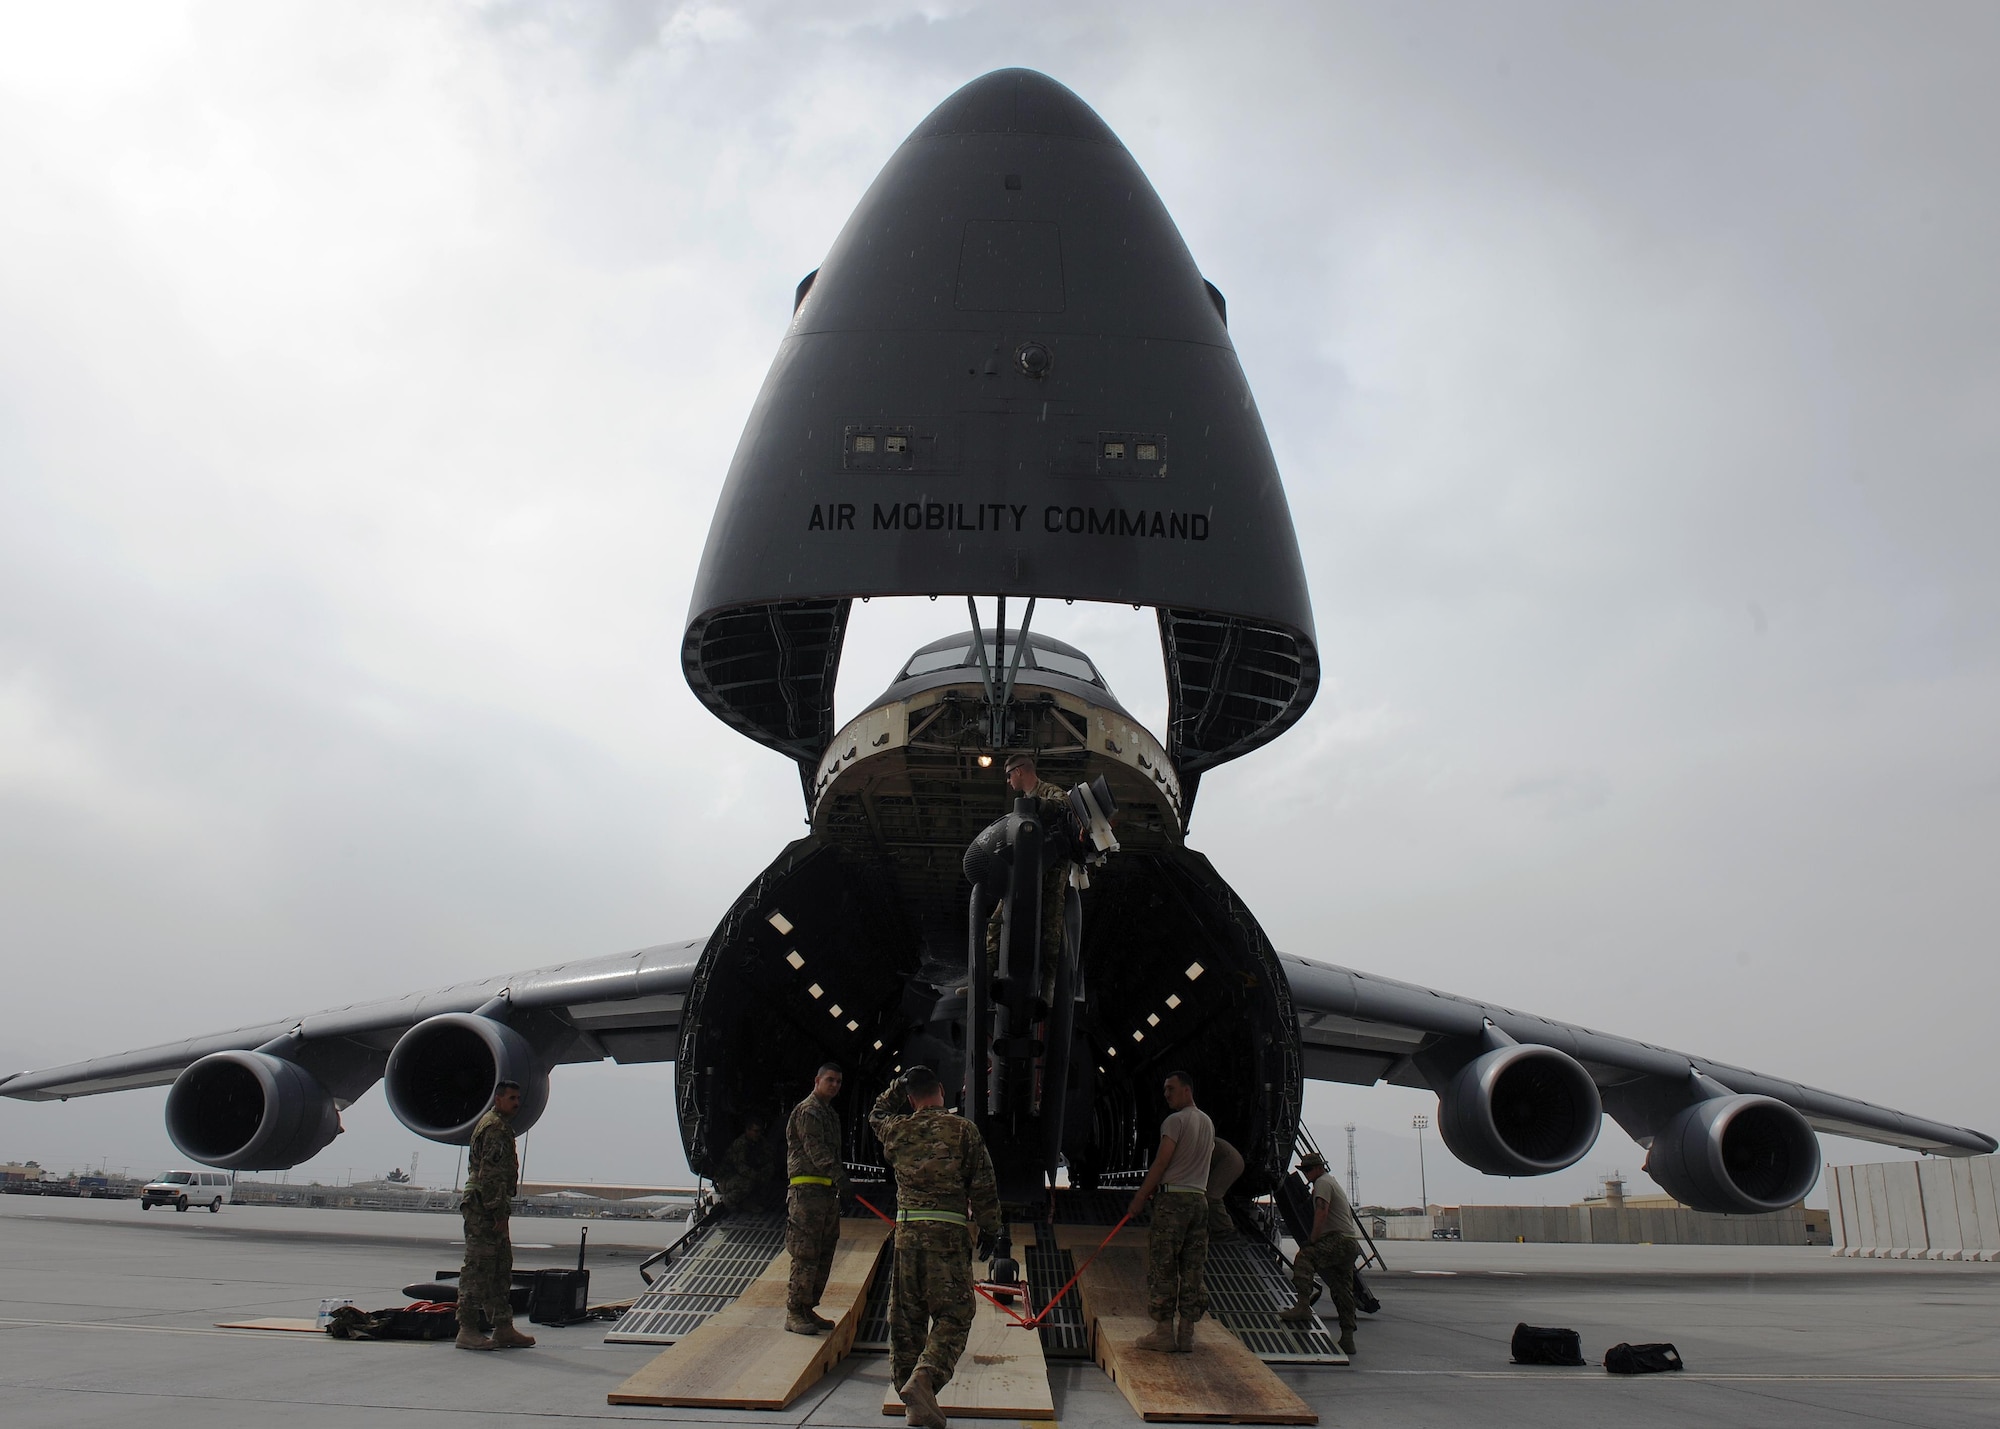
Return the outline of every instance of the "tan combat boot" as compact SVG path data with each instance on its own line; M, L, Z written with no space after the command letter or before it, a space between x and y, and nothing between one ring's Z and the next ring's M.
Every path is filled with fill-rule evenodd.
M500 1348L492 1338L469 1325L461 1324L455 1343L458 1349L490 1351Z
M1311 1300L1300 1296L1291 1307L1279 1312L1280 1321L1290 1324L1307 1324L1312 1320Z
M831 1332L837 1328L836 1322L818 1314L816 1310L808 1312L808 1317L817 1323L820 1327L822 1332Z
M816 1336L822 1333L821 1322L809 1313L787 1312L784 1327L786 1331L807 1336Z
M1175 1351L1179 1353L1190 1353L1194 1348L1195 1326L1201 1316L1182 1316L1179 1323L1174 1345Z
M1338 1345L1343 1354L1352 1359L1356 1353L1356 1347L1353 1330L1343 1329L1338 1340Z
M897 1391L908 1412L907 1418L909 1422L931 1429L948 1429L948 1422L938 1405L930 1370L920 1365Z
M533 1347L536 1343L536 1338L516 1330L511 1319L496 1323L492 1336L492 1343L500 1349Z
M1156 1321L1153 1330L1138 1339L1135 1343L1135 1349L1164 1353L1171 1353L1176 1351L1176 1339L1172 1319Z

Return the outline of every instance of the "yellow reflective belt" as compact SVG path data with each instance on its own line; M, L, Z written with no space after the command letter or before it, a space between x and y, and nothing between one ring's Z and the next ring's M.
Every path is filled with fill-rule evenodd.
M938 1222L965 1225L969 1223L966 1215L949 1211L939 1210L911 1209L898 1211L897 1218L899 1222Z
M1195 1194L1206 1196L1206 1186L1171 1184L1164 1187L1167 1192Z
M811 1185L832 1186L834 1181L830 1177L807 1175L790 1177L789 1185Z

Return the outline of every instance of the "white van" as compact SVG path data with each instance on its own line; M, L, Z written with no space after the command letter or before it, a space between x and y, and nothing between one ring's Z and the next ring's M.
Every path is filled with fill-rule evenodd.
M208 1171L172 1170L142 1188L141 1210L150 1210L153 1206L171 1204L179 1211L186 1212L191 1204L205 1206L214 1214L230 1199L231 1178L227 1173Z

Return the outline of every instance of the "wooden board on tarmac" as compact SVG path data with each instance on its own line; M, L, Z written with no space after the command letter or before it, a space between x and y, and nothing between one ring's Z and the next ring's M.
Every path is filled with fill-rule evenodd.
M1013 1319L980 1296L965 1350L950 1382L938 1396L940 1409L949 1417L984 1418L1050 1421L1056 1417L1039 1331L1019 1327ZM882 1406L884 1415L901 1415L906 1412L893 1383L888 1388ZM1015 1226L1012 1233L1014 1245L1024 1244L1024 1229Z
M271 1317L259 1317L233 1322L218 1322L216 1328L325 1334L324 1328L315 1318Z
M1145 1231L1127 1229L1084 1272L1076 1288L1095 1359L1146 1422L1316 1424L1319 1416L1243 1343L1210 1316L1198 1321L1193 1352L1185 1355L1136 1350L1135 1342L1154 1327L1146 1306ZM1080 1265L1104 1237L1104 1229L1085 1226L1058 1226L1057 1241Z
M766 1270L733 1302L647 1364L607 1396L609 1404L782 1409L835 1366L852 1347L874 1275L882 1258L888 1228L879 1221L850 1219L842 1221L841 1238L819 1311L836 1322L836 1330L817 1337L792 1334L783 1329L790 1256L781 1250Z

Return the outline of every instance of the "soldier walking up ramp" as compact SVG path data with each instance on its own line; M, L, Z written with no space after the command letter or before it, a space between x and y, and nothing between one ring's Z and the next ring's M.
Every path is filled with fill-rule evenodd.
M1030 1421L1052 1421L1056 1416L1039 1332L1025 1327L981 1296L965 1349L948 1384L938 1394L939 1408L949 1417L1016 1419ZM903 1415L906 1411L892 1383L882 1405L884 1415ZM1016 1245L1023 1243L1023 1229L1015 1226L1013 1234ZM1026 1313L1024 1302L1016 1301L1016 1306Z
M1180 1423L1316 1424L1319 1416L1232 1333L1209 1315L1198 1322L1194 1348L1190 1354L1165 1354L1135 1349L1136 1341L1152 1328L1146 1293L1145 1232L1126 1229L1084 1272L1074 1293L1080 1295L1095 1359L1146 1422ZM1058 1243L1082 1260L1103 1239L1103 1227L1059 1226Z
M888 1228L877 1221L843 1220L840 1239L820 1311L837 1324L834 1331L817 1337L792 1334L783 1329L790 1256L784 1252L733 1302L680 1341L665 1350L606 1397L614 1404L781 1410L832 1369L851 1350L871 1285L883 1256Z

